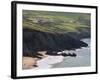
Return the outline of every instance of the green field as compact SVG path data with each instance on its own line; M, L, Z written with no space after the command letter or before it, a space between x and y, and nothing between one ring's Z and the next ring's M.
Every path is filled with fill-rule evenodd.
M36 30L44 32L55 33L60 33L75 32L79 32L79 29L86 29L88 28L89 30L90 26L90 22L91 18L90 20L91 15L88 13L75 13L63 12L59 12L43 11L39 11L27 10L23 10L23 28L27 28Z

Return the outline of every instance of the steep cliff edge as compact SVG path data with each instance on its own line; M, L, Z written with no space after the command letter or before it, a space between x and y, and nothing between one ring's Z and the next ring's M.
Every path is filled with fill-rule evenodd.
M52 51L59 51L66 50L70 50L74 49L88 46L87 44L83 42L76 38L72 37L72 34L70 37L70 34L64 33L63 34L57 33L53 34L55 33L50 33L38 31L29 29L23 29L23 48L24 52L33 53L37 51L49 51L47 50Z

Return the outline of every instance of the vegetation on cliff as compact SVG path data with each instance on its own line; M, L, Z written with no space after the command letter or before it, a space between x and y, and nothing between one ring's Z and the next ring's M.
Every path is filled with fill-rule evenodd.
M86 13L72 13L68 12L70 13L66 12L58 12L42 11L35 11L27 10L23 10L23 28L27 28L36 30L44 32L55 33L65 33L72 32L81 33L81 31L85 31L85 32L89 30L90 28L90 16L91 18L90 14Z
M23 10L23 49L24 53L34 53L34 52L43 50L46 51L48 50L55 51L69 50L79 48L88 46L87 44L79 40L82 38L85 38L90 37L90 19L91 15L87 13L76 13L62 12L58 12L42 11L35 11L27 10Z

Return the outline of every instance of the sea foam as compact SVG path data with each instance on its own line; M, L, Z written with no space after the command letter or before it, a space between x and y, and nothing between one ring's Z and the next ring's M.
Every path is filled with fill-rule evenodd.
M51 68L53 65L54 64L62 62L64 58L63 56L49 56L47 57L42 59L38 61L37 62L38 68Z

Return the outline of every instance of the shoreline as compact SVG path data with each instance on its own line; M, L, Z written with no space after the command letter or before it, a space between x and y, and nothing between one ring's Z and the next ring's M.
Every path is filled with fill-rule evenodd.
M31 69L36 67L38 67L37 62L38 61L49 56L49 55L45 54L45 52L44 53L43 52L39 52L39 54L42 54L38 56L38 57L41 57L41 59L38 58L37 57L27 57L25 56L22 58L22 69ZM41 55L42 55L42 56Z
M51 64L55 64L53 66L56 65L56 62L57 64L61 64L59 62L62 62L62 61L64 57L62 55L59 55L59 54L55 56L55 55L48 55L48 54L46 54L47 53L47 51L38 51L39 54L42 54L37 57L41 57L41 59L38 58L35 58L35 57L25 57L25 56L23 56L23 68L24 70L27 70L27 69L34 69L34 68L39 68L40 69L40 68L49 68L52 67L52 65ZM75 51L77 54L79 58L79 53L76 52L81 50L85 48L76 49L76 50L72 50L70 52L74 52ZM85 41L89 42L88 44L89 45L90 43L90 42L84 39L81 39L84 40L84 43ZM66 57L65 59L71 58L70 57ZM25 65L24 64L26 64L27 67L26 68L24 67ZM68 52L68 50L65 50L66 52ZM58 62L56 59L58 59L59 58ZM86 54L84 53L83 55ZM59 51L58 53L60 53ZM87 47L88 48L89 46ZM56 61L54 62L54 61ZM64 51L63 51L64 52ZM51 59L52 59L52 60ZM50 61L51 60L51 61ZM32 62L32 63L31 63ZM45 66L44 66L45 65Z

